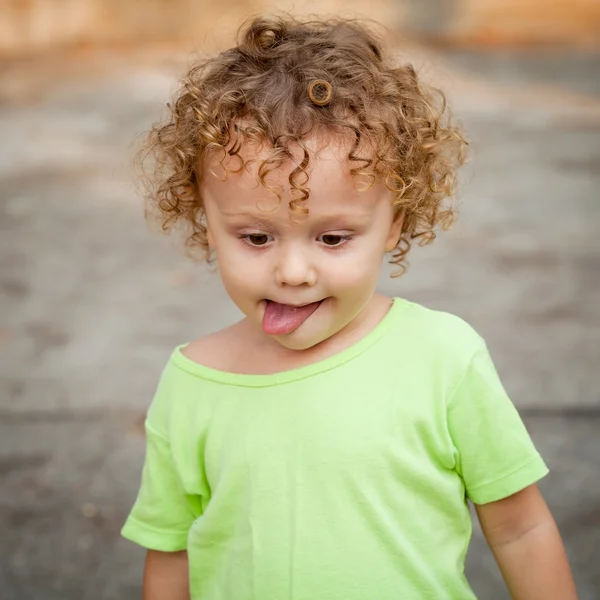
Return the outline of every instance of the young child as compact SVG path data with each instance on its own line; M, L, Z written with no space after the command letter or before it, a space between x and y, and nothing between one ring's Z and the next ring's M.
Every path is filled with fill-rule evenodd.
M147 146L155 160L154 204L166 230L181 223L189 228L189 244L217 262L224 287L245 318L232 326L174 350L146 419L147 453L138 497L122 534L148 549L144 580L145 600L464 600L475 597L462 571L472 527L467 500L474 502L484 533L514 599L573 600L576 594L559 533L535 483L548 472L500 382L482 339L459 318L374 291L385 254L402 271L413 240L432 241L435 228L449 226L456 170L463 160L464 139L448 119L442 97L424 88L411 67L393 63L374 34L354 20L300 22L285 18L253 20L244 28L237 46L195 66L186 78L167 123L154 128Z

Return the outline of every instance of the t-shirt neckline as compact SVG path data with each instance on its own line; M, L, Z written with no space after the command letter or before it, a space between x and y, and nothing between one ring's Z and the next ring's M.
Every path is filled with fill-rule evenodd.
M171 362L181 369L200 378L234 386L247 387L269 387L303 379L332 369L360 355L373 345L388 331L399 314L408 302L395 296L388 311L375 327L362 338L350 346L337 353L318 361L297 368L269 374L246 374L223 371L202 365L185 356L181 351L187 344L182 344L176 347L171 357Z

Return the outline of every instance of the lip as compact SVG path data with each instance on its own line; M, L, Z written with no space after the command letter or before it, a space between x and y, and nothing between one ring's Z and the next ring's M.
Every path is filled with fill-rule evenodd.
M266 302L273 302L277 304L280 304L284 306L288 306L292 308L300 308L314 304L321 304L325 299L324 297L323 299L311 302L309 302L301 304L295 304L279 302L270 299L266 299Z

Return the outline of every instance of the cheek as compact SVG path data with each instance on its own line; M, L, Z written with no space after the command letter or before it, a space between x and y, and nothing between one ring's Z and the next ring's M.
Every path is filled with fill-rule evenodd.
M361 249L351 253L334 263L328 271L327 278L341 287L351 288L362 287L378 280L378 277L382 259L382 254L365 249Z
M221 252L218 258L219 271L224 284L228 289L237 288L250 288L259 286L263 279L264 268L260 268L260 262L253 257L244 252L235 251L229 252Z

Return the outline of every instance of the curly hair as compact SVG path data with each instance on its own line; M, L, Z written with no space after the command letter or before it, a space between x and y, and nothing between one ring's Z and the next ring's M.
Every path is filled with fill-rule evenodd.
M351 147L348 156L352 175L364 178L371 186L379 177L392 193L395 210L404 212L400 239L389 260L399 267L399 275L406 269L405 260L414 239L424 245L434 240L436 227L448 228L456 216L450 202L456 187L456 169L464 162L466 143L458 128L452 125L443 92L420 84L413 66L396 64L384 53L382 41L361 22L346 19L302 21L289 17L257 17L240 28L237 46L197 63L183 79L166 122L153 126L140 153L142 166L150 156L152 168L142 176L149 185L147 216L157 215L165 232L180 224L186 228L186 246L201 250L206 261L211 259L199 182L208 156L220 153L222 166L226 157L237 157L241 170L249 165L238 153L246 142L258 143L270 152L258 165L258 178L265 187L280 197L267 183L268 174L290 160L294 167L287 178L291 189L290 211L301 214L307 213L310 154L304 142L310 135L319 132L350 135ZM291 148L301 148L300 158Z

